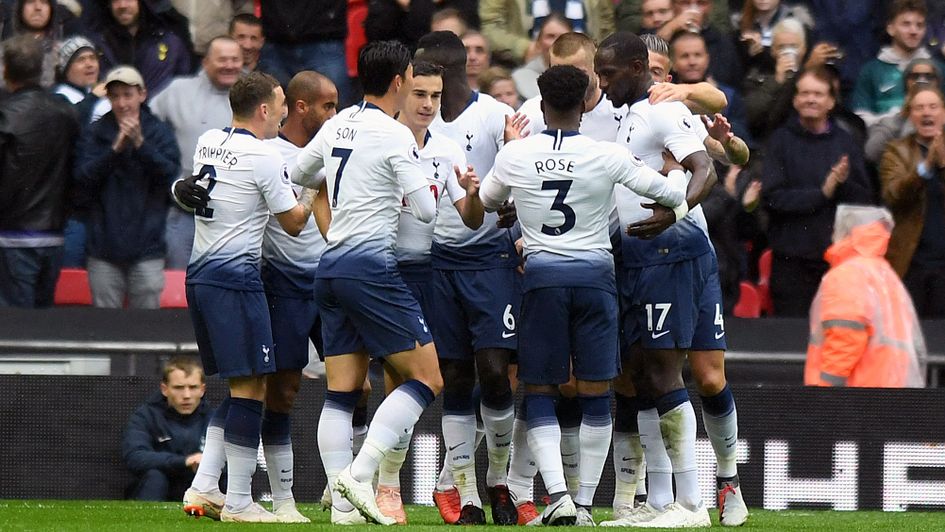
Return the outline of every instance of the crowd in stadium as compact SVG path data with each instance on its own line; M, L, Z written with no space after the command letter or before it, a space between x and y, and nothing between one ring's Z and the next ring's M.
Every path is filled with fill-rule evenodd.
M49 306L60 267L88 269L95 306L155 307L164 281L162 270L184 270L190 257L192 222L158 187L191 172L191 151L201 130L229 120L224 94L240 73L258 69L273 74L284 86L300 70L317 70L337 86L339 109L358 100L355 62L359 48L371 40L398 39L412 47L429 29L449 29L461 36L467 49L469 84L516 108L537 93L536 77L549 66L549 49L557 36L576 29L599 41L617 29L656 34L670 43L672 82L685 85L708 81L726 95L725 117L752 151L747 165L717 165L718 184L703 204L719 262L726 314L758 288L761 309L780 316L805 316L828 263L824 259L836 204L846 202L886 205L895 215L896 227L886 255L904 281L921 317L945 316L945 242L937 229L943 222L940 143L942 70L945 3L933 0L883 2L652 0L541 2L503 0L434 2L401 0L293 2L289 1L31 1L3 2L2 38L27 35L41 42L44 58L39 85L72 103L77 127L54 144L38 114L19 115L15 97L2 104L4 138L15 136L22 120L34 125L40 138L46 175L4 177L0 250L4 285L0 300L6 306ZM133 194L116 183L104 186L88 170L95 162L96 136L113 132L93 124L111 108L102 82L110 69L126 63L141 74L146 120L156 119L167 161L151 178L156 190L150 195ZM795 97L798 72L811 71L830 88L822 102ZM795 118L804 111L829 116L822 131L807 131ZM141 174L141 162L125 161L112 174ZM35 287L21 286L24 276L33 276ZM226 34L236 41L212 40Z

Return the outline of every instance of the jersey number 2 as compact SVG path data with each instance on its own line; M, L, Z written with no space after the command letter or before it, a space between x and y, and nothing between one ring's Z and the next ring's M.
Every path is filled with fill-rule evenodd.
M541 228L541 232L546 235L553 236L563 235L572 229L575 225L576 216L574 210L564 202L572 184L573 180L551 180L542 182L541 190L556 190L558 191L550 209L562 213L564 217L564 222L557 227L553 227L543 224Z
M200 180L205 178L208 179L207 191L208 195L212 192L216 182L216 174L215 167L211 165L203 165L198 174ZM203 218L212 219L214 214L214 209L208 206L196 208L194 212L195 215Z
M332 149L331 157L335 157L340 158L341 161L336 172L332 196L331 208L337 208L337 200L339 191L340 181L342 177L344 169L353 151L352 149L336 147Z

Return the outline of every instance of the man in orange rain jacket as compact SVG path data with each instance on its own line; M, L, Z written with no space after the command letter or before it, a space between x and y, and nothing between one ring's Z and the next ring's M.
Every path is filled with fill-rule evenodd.
M923 387L925 383L925 344L912 302L900 279L884 257L893 225L891 214L885 208L841 205L836 212L832 245L824 252L831 269L824 276L811 308L810 321L810 335L805 372L805 384L820 386L892 387Z

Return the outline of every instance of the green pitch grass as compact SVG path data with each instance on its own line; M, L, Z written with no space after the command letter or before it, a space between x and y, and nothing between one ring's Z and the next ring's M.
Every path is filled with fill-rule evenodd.
M361 529L366 527L330 527L328 512L322 513L317 505L307 504L300 505L301 512L311 518L313 523L309 525L241 525L217 522L204 518L197 520L182 513L180 504L164 503L142 503L122 501L0 501L0 531L80 531L84 532L113 531L117 532L179 530L203 531L208 530L231 530L274 531L297 530L316 531ZM780 512L755 510L743 530L791 531L796 530L838 531L846 532L872 530L919 531L945 531L945 513L924 513L916 512L894 513L872 512L784 511ZM434 507L412 506L407 508L412 530L424 532L443 531L445 526ZM593 514L597 521L609 519L610 511L598 508ZM484 532L510 529L489 526L474 528ZM710 510L717 528L716 513ZM577 530L577 526L556 530ZM381 527L371 526L375 531Z

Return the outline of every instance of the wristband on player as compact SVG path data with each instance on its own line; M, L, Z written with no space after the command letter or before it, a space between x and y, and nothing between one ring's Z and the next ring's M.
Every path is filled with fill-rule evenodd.
M684 199L681 204L673 208L673 212L675 213L677 222L683 219L687 215L689 211L688 202Z
M667 178L671 182L676 184L685 191L687 183L686 174L683 170L675 169L668 173ZM687 215L689 211L688 203L684 196L683 200L681 204L673 208L673 210L676 216L676 221L679 221Z
M173 199L178 206L186 210L190 210L189 208L182 204L175 194L176 185L180 182L184 180L184 178L179 178L173 182L170 187L170 194Z

